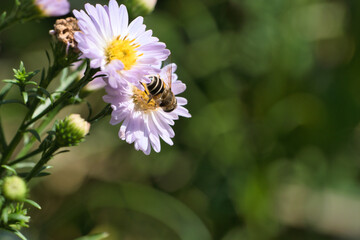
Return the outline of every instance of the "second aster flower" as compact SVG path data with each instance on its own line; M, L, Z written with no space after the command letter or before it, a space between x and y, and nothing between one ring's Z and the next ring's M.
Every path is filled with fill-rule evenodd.
M129 82L137 86L140 80L149 81L145 76L152 72L160 72L155 66L159 66L163 60L167 58L170 52L164 43L159 42L158 38L152 36L152 30L145 31L146 27L143 23L143 17L138 17L129 24L128 13L124 5L119 6L115 0L110 0L109 6L85 4L86 12L82 10L80 11L74 10L73 12L78 21L81 32L75 33L75 39L82 54L81 58L86 58L90 59L90 64L92 68L100 68L100 70L109 76L108 82L111 87L116 88Z
M171 126L180 116L187 117L191 117L187 109L183 107L187 102L186 98L176 96L177 105L175 109L170 112L165 112L161 106L144 91L131 84L115 89L108 86L104 88L108 93L104 97L104 101L111 104L113 110L110 123L113 125L122 123L119 132L119 137L129 143L134 143L135 149L143 151L146 155L150 154L152 147L156 152L160 152L160 138L170 145L174 144L171 139L175 134ZM159 76L165 82L172 81L171 90L174 95L182 93L186 88L185 84L178 80L175 73L176 68L176 64L170 64L161 69ZM172 73L168 74L170 69Z

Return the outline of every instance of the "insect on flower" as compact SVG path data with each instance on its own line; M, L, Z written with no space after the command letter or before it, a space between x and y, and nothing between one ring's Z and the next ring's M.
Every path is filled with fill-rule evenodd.
M186 99L177 95L185 91L186 85L180 80L175 72L177 66L173 63L161 68L159 75L147 75L151 80L150 84L141 83L139 88L129 83L125 87L113 88L107 85L105 89L107 93L103 98L105 102L110 103L113 110L111 116L110 122L112 125L121 124L119 131L119 138L129 143L134 143L135 149L143 151L147 156L151 151L152 147L156 153L161 151L160 139L163 139L168 145L173 145L171 138L175 137L175 133L171 127L180 116L189 118L191 116L184 106L188 103Z
M177 106L177 101L175 96L171 89L172 79L172 65L169 66L166 73L167 77L164 81L160 76L161 75L152 75L148 76L151 81L150 83L146 84L142 83L145 89L145 91L149 97L148 104L153 98L156 104L156 105L161 107L165 112L172 112Z

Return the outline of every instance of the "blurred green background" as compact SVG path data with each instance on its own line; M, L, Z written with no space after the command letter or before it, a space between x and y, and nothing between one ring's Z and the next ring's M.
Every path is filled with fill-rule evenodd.
M162 141L162 152L146 156L118 138L117 133L119 126L111 126L107 118L93 125L91 134L83 144L49 162L54 167L50 176L32 184L30 196L42 206L43 210L31 209L31 227L23 231L29 239L62 240L72 239L86 234L107 231L109 240L180 240L335 239L360 239L360 56L358 50L360 43L360 0L159 0L154 12L145 18L145 23L172 52L171 61L177 64L179 77L188 87L185 93L192 118L176 120L174 146L168 146ZM44 47L49 48L49 32L56 18L16 26L0 35L0 78L12 78L12 68L17 68L21 59L29 71L47 66ZM2 110L9 140L20 121L24 110L6 106ZM104 93L100 91L88 98L97 112L105 105L100 99ZM86 104L65 109L59 117L78 111L85 117L88 113ZM2 0L0 9L10 10L13 4L11 0ZM81 9L86 1L71 0L72 9ZM14 239L9 236L0 235L1 239ZM105 4L109 1L89 1Z

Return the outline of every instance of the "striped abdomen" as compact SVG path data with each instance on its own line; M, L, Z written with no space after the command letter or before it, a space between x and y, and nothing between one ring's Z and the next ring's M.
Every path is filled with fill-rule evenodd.
M148 77L152 81L148 84L147 85L147 89L152 98L154 98L158 105L159 106L166 112L170 112L174 110L177 106L177 101L175 96L171 90L171 87L164 84L164 81L157 75L153 75Z
M148 90L151 95L155 96L162 93L164 90L164 84L162 79L158 76L153 75L148 78L152 81L147 85Z

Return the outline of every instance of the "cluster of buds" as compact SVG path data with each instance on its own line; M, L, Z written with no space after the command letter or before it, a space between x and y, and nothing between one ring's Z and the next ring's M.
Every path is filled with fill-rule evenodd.
M89 123L82 118L81 118L79 114L71 114L63 120L60 121L56 123L55 127L56 143L58 147L65 147L78 145L79 143L83 141L85 136L89 133L90 127L90 123Z

